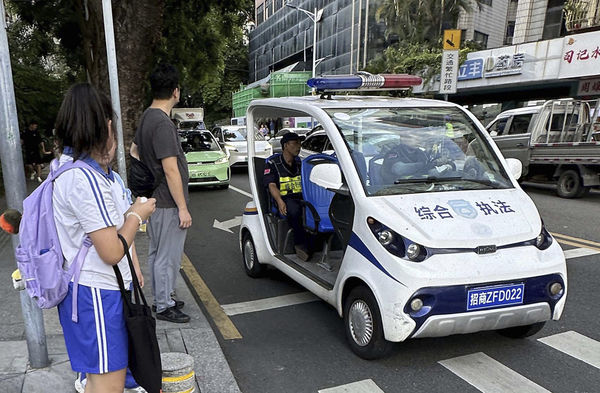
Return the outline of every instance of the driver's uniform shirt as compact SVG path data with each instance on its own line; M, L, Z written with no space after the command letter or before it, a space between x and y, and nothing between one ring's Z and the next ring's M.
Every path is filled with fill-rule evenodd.
M295 157L292 165L288 165L285 161L282 154L277 154L267 159L264 171L264 186L268 188L269 183L275 183L280 192L283 199L293 198L296 199L302 197L301 174L301 161L299 157Z

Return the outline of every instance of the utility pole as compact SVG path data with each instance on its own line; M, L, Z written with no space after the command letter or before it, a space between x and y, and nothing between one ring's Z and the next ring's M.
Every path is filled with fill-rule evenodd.
M123 129L121 117L121 111L116 51L113 22L112 7L110 0L102 0L105 37L106 45L108 69L112 104L115 116L114 122L116 123L117 143L117 158L118 172L127 187L127 177L123 133Z
M4 0L0 0L0 135L0 159L2 163L2 171L8 208L15 209L22 212L23 208L23 200L26 194L25 176L22 157L14 88L6 28ZM34 368L48 367L49 363L42 310L35 304L26 291L19 291L30 364ZM18 238L13 235L12 240L13 252L18 244Z

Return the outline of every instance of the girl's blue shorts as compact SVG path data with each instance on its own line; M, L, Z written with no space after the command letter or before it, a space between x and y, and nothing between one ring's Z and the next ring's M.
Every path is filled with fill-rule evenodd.
M78 322L74 323L71 318L72 310L73 283L70 283L67 296L58 306L59 319L63 329L65 342L72 369L77 372L100 374L116 371L128 367L128 337L123 312L123 301L119 290L108 290L79 285L77 302L78 316Z

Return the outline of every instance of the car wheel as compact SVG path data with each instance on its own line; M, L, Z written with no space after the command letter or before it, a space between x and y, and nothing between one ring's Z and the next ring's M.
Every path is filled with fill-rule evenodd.
M350 347L355 354L364 359L370 360L379 358L388 353L392 346L391 342L385 340L382 325L380 311L375 298L370 289L364 286L358 286L351 291L344 303L344 320L346 336Z
M261 277L264 273L267 267L259 262L257 256L256 249L251 236L249 233L245 233L242 239L242 254L244 266L247 275L251 277L256 278Z
M497 331L500 335L511 338L525 338L533 335L540 331L544 326L546 322L540 322L532 324L522 326L518 326L502 329Z
M567 170L561 174L558 180L557 187L557 193L559 197L566 198L574 198L578 197L584 187L583 188L582 180L577 171L573 170Z

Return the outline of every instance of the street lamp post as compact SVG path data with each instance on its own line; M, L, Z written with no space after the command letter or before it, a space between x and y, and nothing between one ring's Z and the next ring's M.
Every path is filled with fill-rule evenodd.
M314 27L313 36L313 49L312 72L312 77L314 78L316 74L317 58L316 59L317 53L317 24L320 20L322 16L323 9L318 9L315 6L314 12L309 11L294 5L287 3L285 5L291 8L293 8L306 14L313 22Z

